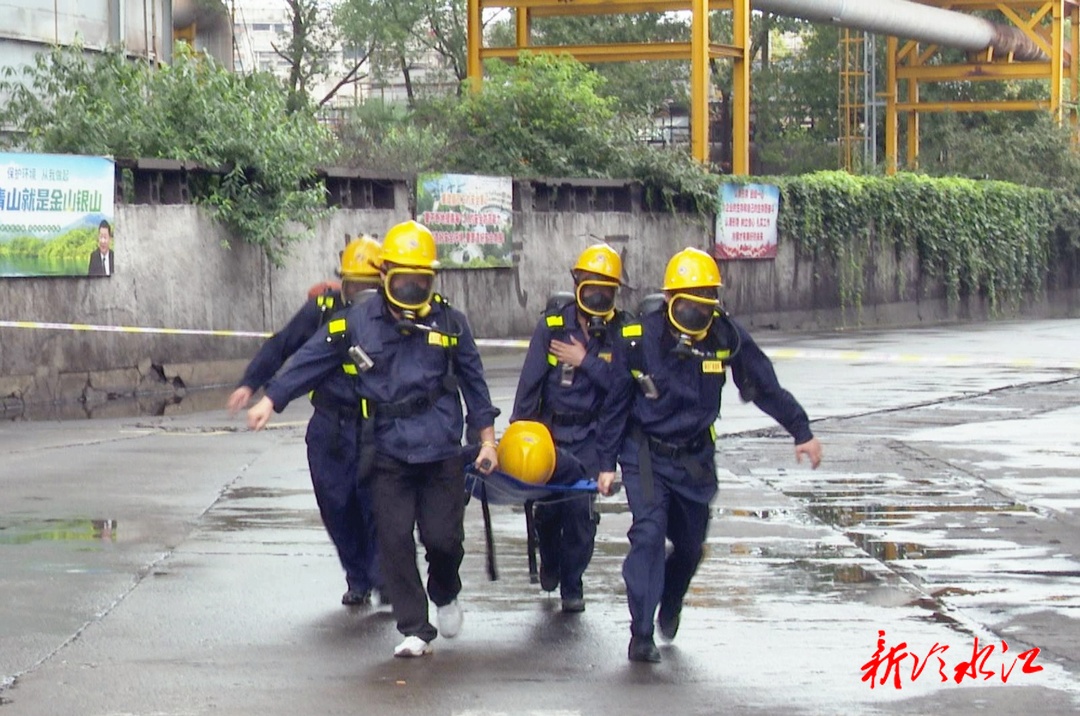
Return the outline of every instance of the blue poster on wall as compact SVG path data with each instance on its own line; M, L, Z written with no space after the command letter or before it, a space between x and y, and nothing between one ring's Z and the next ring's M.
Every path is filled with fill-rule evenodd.
M112 251L115 174L114 162L109 158L85 156L18 153L0 153L0 277L112 275L115 270Z
M724 183L720 190L720 210L717 214L715 232L715 257L722 260L739 259L775 259L777 254L777 225L779 201L779 188L773 185Z

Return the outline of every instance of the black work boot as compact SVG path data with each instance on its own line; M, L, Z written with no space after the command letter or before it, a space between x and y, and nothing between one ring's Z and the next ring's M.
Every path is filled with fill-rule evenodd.
M366 605L370 603L371 598L371 594L370 590L356 590L351 588L344 593L341 599L342 605L351 606Z
M628 651L628 657L631 661L651 663L659 663L661 660L661 655L655 644L652 636L642 636L634 635L631 639Z
M585 611L585 602L584 598L578 597L576 598L562 598L561 603L561 610L565 613L579 613Z
M674 607L667 608L662 604L658 614L657 625L659 629L661 637L665 642L671 642L676 636L680 624L682 603Z
M540 584L543 591L551 592L558 588L560 583L559 575L557 570L550 570L545 567L545 562L541 561L539 572Z

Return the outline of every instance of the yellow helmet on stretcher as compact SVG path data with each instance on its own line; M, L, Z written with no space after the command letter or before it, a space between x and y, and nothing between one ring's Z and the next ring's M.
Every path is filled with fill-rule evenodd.
M516 421L509 426L498 443L497 454L500 469L521 482L540 485L548 483L554 473L556 462L555 446L549 430L543 423L532 421Z

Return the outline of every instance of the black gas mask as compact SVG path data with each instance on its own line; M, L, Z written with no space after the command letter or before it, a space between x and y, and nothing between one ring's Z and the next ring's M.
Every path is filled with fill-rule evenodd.
M620 283L606 276L587 272L575 272L575 297L578 310L588 318L587 332L590 337L601 340L607 337L607 324L614 315L616 292Z
M341 295L346 305L350 305L354 303L360 303L375 293L380 284L380 279L377 275L373 277L365 276L361 278L343 278L341 284Z
M668 301L668 320L678 335L678 342L674 352L681 357L688 357L695 354L694 343L703 339L707 334L712 324L719 303L714 291L706 289L695 289L694 293L686 292L675 293Z
M384 291L387 299L402 315L395 327L402 333L407 335L421 328L417 323L418 319L427 315L430 311L430 303L434 293L434 270L412 267L395 267L387 271L384 280Z

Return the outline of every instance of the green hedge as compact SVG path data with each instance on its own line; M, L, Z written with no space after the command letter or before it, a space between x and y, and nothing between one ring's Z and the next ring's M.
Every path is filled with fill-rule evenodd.
M754 182L779 185L781 193L778 227L780 241L792 241L800 251L836 264L842 307L861 308L865 262L872 245L878 253L892 249L898 256L915 250L922 275L942 280L950 301L975 294L987 297L992 314L998 314L1003 304L1017 305L1025 292L1040 290L1061 250L1076 250L1077 241L1065 227L1080 225L1075 201L1060 192L999 182L902 174L895 177L860 177L841 172L823 172L793 177L754 177ZM908 277L899 276L901 289Z

